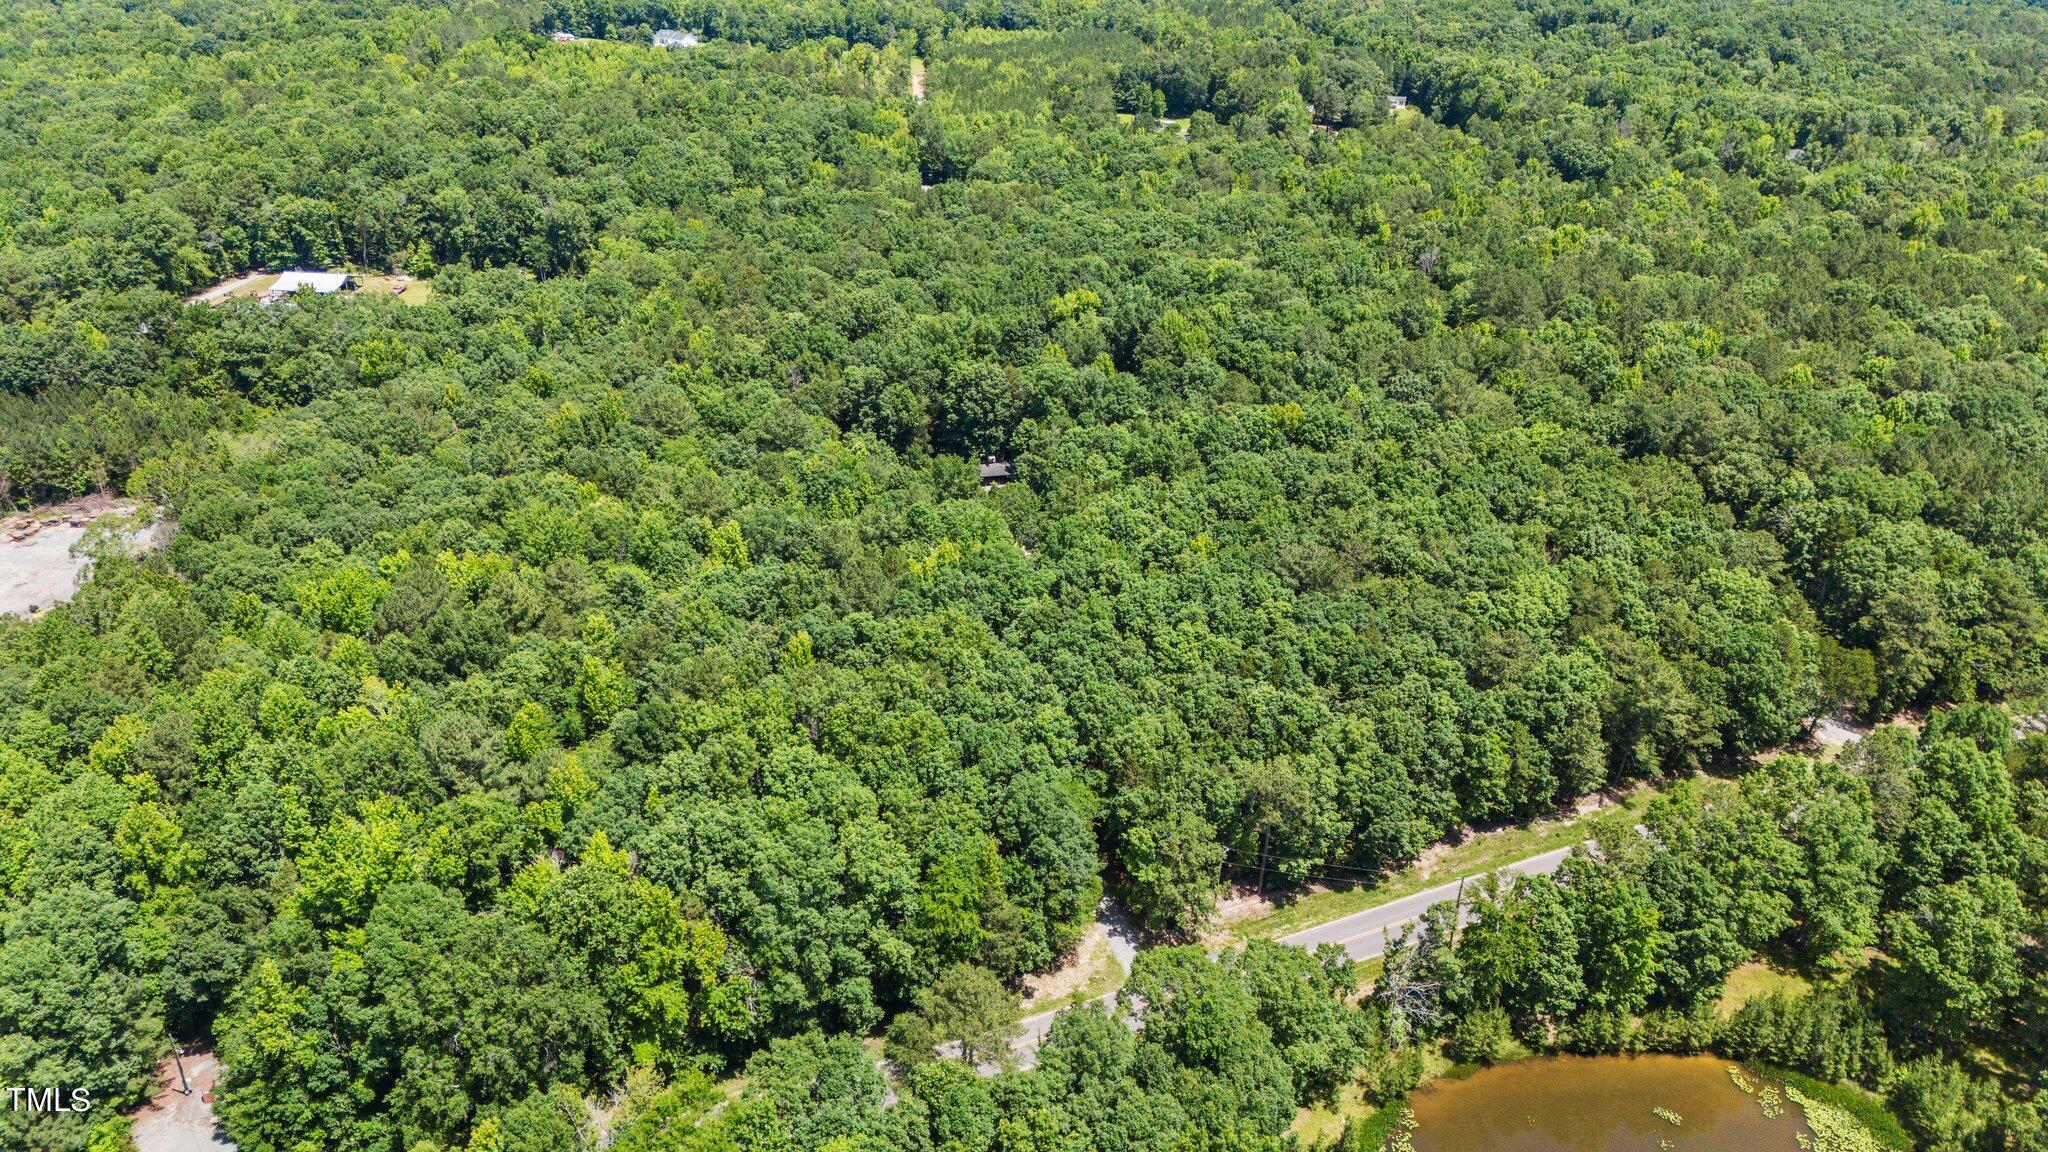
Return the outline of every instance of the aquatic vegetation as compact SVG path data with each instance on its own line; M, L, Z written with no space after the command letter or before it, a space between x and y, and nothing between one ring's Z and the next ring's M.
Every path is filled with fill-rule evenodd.
M1389 1137L1382 1152L1414 1152L1412 1134L1418 1125L1412 1108L1403 1106L1395 1128Z
M1757 1095L1757 1100L1766 1118L1775 1118L1783 1113L1783 1103L1778 1088L1773 1085L1766 1085Z
M1736 1087L1745 1094L1754 1094L1754 1089L1751 1083L1744 1074L1743 1070L1738 1066L1730 1065L1727 1070L1731 1080Z
M1802 1139L1801 1148L1811 1148L1813 1152L1882 1152L1882 1147L1868 1129L1853 1115L1840 1107L1810 1097L1788 1085L1784 1093L1804 1111L1806 1120L1813 1133L1811 1143Z
M1653 1113L1674 1126L1682 1126L1683 1120L1681 1116L1673 1110L1659 1106L1652 1109Z

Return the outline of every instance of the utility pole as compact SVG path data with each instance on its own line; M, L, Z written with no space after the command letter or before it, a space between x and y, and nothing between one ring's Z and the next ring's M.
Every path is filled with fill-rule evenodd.
M1464 899L1465 878L1460 877L1452 928L1452 935L1454 941L1461 936L1465 920L1466 907Z
M182 1063L182 1046L174 1046L173 1053L181 1084L181 1092L189 1097L192 1093L187 1075Z
M1263 899L1264 889L1264 879L1266 871L1266 862L1267 830L1262 826L1259 850L1258 896Z

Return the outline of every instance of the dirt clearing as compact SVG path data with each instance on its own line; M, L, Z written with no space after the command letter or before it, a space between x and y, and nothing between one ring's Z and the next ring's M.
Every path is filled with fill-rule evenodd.
M95 496L0 519L0 616L32 617L73 597L92 562L93 551L103 543L135 551L153 549L168 540L164 524L152 520L140 505L106 496Z
M184 1078L180 1077L176 1061L167 1059L158 1065L151 1102L137 1113L131 1137L137 1152L235 1152L235 1146L219 1132L212 1101L220 1068L214 1056L208 1052L197 1052L183 1056Z

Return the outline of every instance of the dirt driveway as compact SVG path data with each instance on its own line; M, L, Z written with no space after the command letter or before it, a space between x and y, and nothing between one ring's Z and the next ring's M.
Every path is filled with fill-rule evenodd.
M158 1066L153 1099L137 1114L132 1136L136 1152L235 1152L235 1147L218 1130L210 1098L216 1086L219 1068L215 1057L207 1051L188 1054L182 1059L190 1087L189 1095L183 1092L176 1064L168 1058Z

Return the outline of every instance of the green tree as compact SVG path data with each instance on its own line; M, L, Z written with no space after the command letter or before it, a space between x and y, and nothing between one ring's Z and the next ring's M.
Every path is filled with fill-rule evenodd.
M135 962L134 947L126 935L134 906L113 894L69 884L41 892L19 902L0 917L0 1071L12 1085L85 1089L96 1107L117 1108L136 1100L149 1082L165 1039L158 1009ZM43 1117L17 1108L0 1121L25 1146L82 1150L89 1136L87 1113Z
M1220 870L1224 853L1209 822L1190 808L1154 797L1127 800L1118 857L1124 866L1124 894L1127 905L1146 922L1173 932L1190 933L1211 914L1220 886Z
M2022 981L2021 955L2027 925L2018 888L2004 877L1976 875L1955 883L1916 892L1901 909L1885 916L1882 947L1893 962L1884 979L1902 1029L1952 1048L1962 1048L1986 1033L2008 1025Z
M904 1026L892 1028L892 1047L911 1059L928 1058L929 1050L935 1046L970 1065L1009 1060L1009 1042L1017 1033L1018 1013L1015 998L991 971L964 962L944 968L930 985L918 991L912 1000L911 1019Z
M1639 1009L1653 992L1666 945L1659 933L1659 909L1647 891L1615 865L1577 854L1560 869L1560 881L1576 928L1588 1007L1615 1013L1627 1013Z

